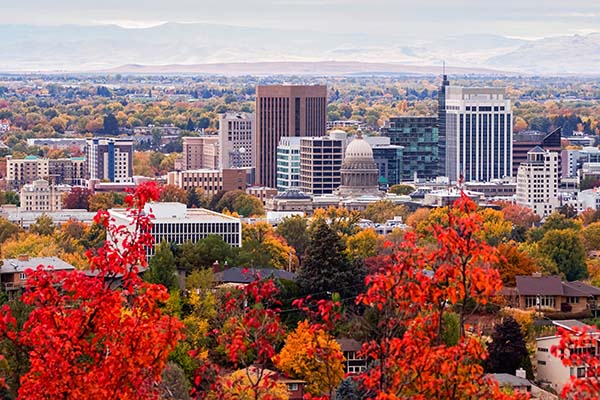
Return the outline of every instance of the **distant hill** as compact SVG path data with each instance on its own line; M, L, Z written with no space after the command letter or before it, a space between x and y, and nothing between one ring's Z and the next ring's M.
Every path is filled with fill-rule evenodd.
M102 72L117 73L162 74L213 74L238 76L243 75L363 75L384 74L441 74L441 66L422 66L385 63L347 62L329 61L307 62L295 61L297 62L263 62L196 64L188 65L175 64L169 65L148 65L130 64L107 70ZM445 70L450 74L510 74L510 72L481 68L472 68L450 67Z
M459 35L429 40L415 33L411 36L397 35L353 34L245 27L215 24L197 23L189 24L167 23L162 25L140 29L128 29L114 25L90 26L65 25L61 26L0 25L0 72L66 71L70 72L120 70L130 72L136 72L247 73L309 73L316 67L322 73L335 73L329 68L340 68L341 73L391 72L396 73L429 73L444 61L449 66L479 73L491 70L552 74L561 73L598 73L597 67L600 56L600 34L552 37L536 40L524 40L495 35ZM218 71L222 66L227 72Z

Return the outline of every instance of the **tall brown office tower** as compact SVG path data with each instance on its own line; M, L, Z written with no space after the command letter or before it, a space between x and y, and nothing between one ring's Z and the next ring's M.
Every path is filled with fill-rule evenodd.
M256 184L263 186L276 187L277 151L277 146L281 137L324 136L326 129L326 114L327 92L326 86L321 85L309 86L274 85L270 86L257 86L256 93L256 131L255 150Z

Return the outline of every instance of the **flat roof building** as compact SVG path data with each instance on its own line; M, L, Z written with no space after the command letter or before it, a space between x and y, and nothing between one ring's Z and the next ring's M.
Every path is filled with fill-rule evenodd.
M241 219L201 208L188 209L185 203L170 202L158 203L147 203L143 211L153 214L151 233L154 239L154 246L147 249L147 256L151 257L155 251L155 247L163 241L180 245L188 241L196 242L210 235L218 235L228 244L235 247L240 247L242 242ZM117 225L125 225L132 231L131 219L127 214L126 209L110 209L109 213Z

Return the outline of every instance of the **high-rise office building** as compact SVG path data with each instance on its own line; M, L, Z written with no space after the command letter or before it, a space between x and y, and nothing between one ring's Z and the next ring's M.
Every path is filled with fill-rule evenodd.
M237 113L227 113L219 115L219 142L220 168L253 168L253 153L254 146L253 142L254 134L254 114L241 112Z
M442 76L442 84L438 93L438 118L437 122L438 130L438 167L436 172L438 176L447 176L446 171L445 156L446 158L446 91L450 83L445 72Z
M512 143L513 135L511 101L505 97L505 88L469 88L453 86L446 86L445 99L445 172L451 181L474 181L487 182L491 180L512 176Z
M520 164L517 176L517 189L516 198L517 204L531 208L537 214L542 218L549 215L559 206L558 189L559 176L558 159L558 153L548 151L537 146L528 152L528 159Z
M277 148L277 188L279 192L282 192L292 188L298 188L300 184L300 137L282 137Z
M193 137L183 137L183 151L182 170L208 169L219 169L219 136L215 135L203 135L205 136Z
M406 181L414 180L415 176L420 179L434 179L438 174L439 159L438 154L439 148L437 118L433 116L420 117L412 116L391 117L389 121L382 129L382 135L389 137L392 145L403 146L401 180Z
M388 187L402 182L403 164L403 153L404 147L395 145L376 145L372 146L373 156L379 171L379 184L381 189L384 189Z
M276 187L276 151L280 138L284 136L294 137L315 136L325 136L327 92L326 86L304 86L274 85L272 86L257 86L256 93L256 125L255 129L256 135L254 154L256 173L256 183L261 186Z
M86 157L88 166L87 171L90 179L107 180L111 182L120 183L131 182L133 173L133 141L128 139L108 138L95 138L88 139L86 149Z
M330 194L341 185L341 169L344 152L345 132L342 137L333 133L331 136L313 137L302 137L300 140L300 189L305 193L316 195Z
M561 153L561 128L558 128L547 134L542 132L534 131L527 131L513 134L513 148L512 152L513 156L513 176L517 175L519 164L528 160L528 152L533 148L537 146L549 151ZM559 154L559 165L561 162L561 158Z

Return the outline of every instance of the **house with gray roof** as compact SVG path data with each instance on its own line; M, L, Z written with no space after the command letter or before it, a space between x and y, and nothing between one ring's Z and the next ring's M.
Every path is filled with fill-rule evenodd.
M551 276L543 276L537 272L529 276L516 276L516 287L512 288L504 288L502 292L508 299L511 306L522 309L533 309L545 311L553 311L572 312L576 313L588 310L594 313L597 309L598 300L600 300L600 288L588 284L580 281L568 282L563 281L560 276L555 275Z
M21 255L17 258L5 259L1 260L2 264L0 268L0 281L2 285L2 290L9 292L17 291L26 287L27 277L26 271L30 269L35 271L40 265L45 269L56 271L66 271L75 270L75 267L54 256L50 257L35 257L31 258L26 255Z

